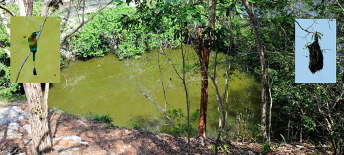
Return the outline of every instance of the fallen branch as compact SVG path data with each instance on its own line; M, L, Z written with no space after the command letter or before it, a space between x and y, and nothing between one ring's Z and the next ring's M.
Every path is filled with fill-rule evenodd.
M166 110L163 109L148 93L143 90L139 90L140 93L147 99L156 107L157 107L158 110L163 113L168 120L171 121L172 119L167 115Z

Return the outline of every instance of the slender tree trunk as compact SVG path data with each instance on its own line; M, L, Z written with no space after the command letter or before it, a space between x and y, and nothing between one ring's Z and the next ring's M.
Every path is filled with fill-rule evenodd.
M266 117L266 109L268 97L267 92L268 83L266 62L265 55L265 51L262 39L261 38L261 33L259 25L255 16L252 9L247 1L248 0L242 0L242 2L247 11L248 14L250 18L251 23L255 32L256 43L257 49L259 53L260 60L261 74L261 82L262 86L261 95L261 106L262 104L261 111L261 131L263 138L264 141L268 140L267 139Z
M271 123L272 115L272 107L273 103L271 91L271 86L269 86L269 96L270 100L269 113L269 118L268 123L269 121L268 128L268 142L272 141L271 140L272 129L270 128L272 128L271 125L272 121Z
M33 4L33 0L18 0L17 3L19 8L20 16L32 16Z
M160 80L163 92L164 98L164 104L165 102L164 109L165 113L167 110L168 101L167 100L167 94L165 86L163 79L163 75L162 70L160 63L160 51L157 52L158 57L157 59L158 63L158 67L160 76Z
M206 138L206 116L208 100L208 67L209 63L210 49L204 43L204 39L202 35L202 33L203 29L199 28L198 29L196 33L197 39L198 40L196 52L199 58L199 60L201 67L201 92L200 111L198 127L198 136L205 138ZM215 28L216 14L216 0L212 0L211 3L211 10L209 16L209 27L213 29Z
M25 83L23 84L28 104L29 116L29 120L31 127L32 149L32 153L36 155L41 154L48 151L52 149L52 141L50 132L48 124L48 101L49 83L46 82L44 96L40 83ZM33 0L19 0L18 3L20 14L22 16L32 16L33 6Z
M291 124L290 117L290 113L288 113L288 123L287 134L287 138L288 142L290 138L290 122Z
M189 155L190 153L190 137L191 133L190 116L190 103L188 90L186 80L186 60L185 60L186 58L185 53L183 48L183 44L181 44L182 56L182 68L183 66L182 73L182 78L183 76L182 80L185 94L186 103L187 117L187 127L188 125L187 132L187 136L188 150Z
M230 66L229 61L228 64L226 72L225 85L225 89L223 94L220 93L220 90L217 81L216 77L217 73L217 59L218 53L215 54L214 63L214 71L213 75L209 74L210 76L211 81L213 84L214 85L217 99L218 106L218 110L220 114L219 117L219 128L217 136L217 141L219 141L221 136L222 132L224 132L225 125L226 121L226 112L225 108L226 98L228 88L229 74ZM227 60L228 61L228 57Z
M47 118L48 111L46 103L47 103L47 96L43 96L41 88L41 85L38 83L23 83L26 96L28 102L29 114L29 121L31 126L32 150L33 154L40 154L47 151L51 149L52 146L51 141L50 133L48 125L48 116ZM45 95L47 95L47 90L49 89L46 89Z
M199 56L199 60L201 65L201 95L200 108L200 112L198 128L198 136L205 138L206 138L206 116L208 100L208 68L210 51L208 48L204 47L204 43L202 38L199 37L198 49L195 51L197 52Z
M27 15L27 11L25 5L25 0L17 0L17 4L19 9L19 12L20 16L26 16Z

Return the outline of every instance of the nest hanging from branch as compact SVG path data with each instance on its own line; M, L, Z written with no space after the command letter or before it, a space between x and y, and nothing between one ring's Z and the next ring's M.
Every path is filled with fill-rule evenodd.
M310 71L314 74L316 72L322 69L323 67L323 56L322 51L319 44L318 39L319 41L319 36L318 32L315 32L314 37L314 42L307 46L309 50L309 67Z

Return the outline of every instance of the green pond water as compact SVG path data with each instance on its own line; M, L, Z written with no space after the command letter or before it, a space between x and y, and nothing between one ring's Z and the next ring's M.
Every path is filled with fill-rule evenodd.
M61 71L61 82L54 84L50 91L49 98L49 105L75 114L85 114L89 113L98 114L109 114L113 119L113 124L123 127L132 128L133 126L132 120L136 118L146 119L155 118L159 118L162 114L160 109L181 109L186 114L185 96L184 89L181 81L173 69L172 63L180 73L181 71L181 49L170 49L160 53L158 58L158 51L152 51L145 54L139 59L118 60L114 55L110 54L100 58L95 58L85 61L75 61L70 63ZM231 76L229 92L229 104L225 106L228 111L228 123L234 131L241 117L244 118L250 123L245 127L252 128L256 127L257 119L259 98L259 85L254 78L244 73L234 71ZM194 113L199 108L200 94L200 76L197 72L197 57L191 47L186 46L182 49L186 52L187 83L190 95L191 113ZM209 80L208 128L209 135L214 135L215 130L218 125L217 119L218 113L215 92L212 84ZM218 72L219 85L223 90L224 70L220 66ZM166 103L161 82L163 82L166 89ZM149 99L143 95L149 96Z

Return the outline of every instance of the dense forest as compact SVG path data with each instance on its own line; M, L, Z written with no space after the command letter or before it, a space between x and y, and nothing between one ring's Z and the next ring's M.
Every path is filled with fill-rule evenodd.
M63 76L72 76L66 73L77 62L81 64L90 63L83 71L91 70L91 66L104 65L101 61L105 60L112 54L111 61L125 64L120 67L108 66L110 70L128 70L133 68L124 66L129 63L138 63L137 68L149 72L138 78L140 85L158 83L155 90L161 97L157 97L142 89L131 89L132 81L127 82L122 80L127 91L116 90L116 84L104 91L101 98L107 98L114 94L105 92L112 89L122 93L132 94L136 90L143 100L157 109L153 112L158 113L155 120L142 118L134 120L130 118L132 124L123 127L145 130L155 133L165 133L181 137L187 137L188 144L191 138L199 138L202 143L210 139L215 143L211 150L215 152L230 153L229 145L231 141L248 141L262 144L264 153L274 151L273 143L308 143L337 155L344 153L344 74L343 66L344 38L344 1L340 0L191 0L115 0L105 1L94 8L88 0L72 0L68 1L54 0L20 0L0 2L0 101L9 102L24 102L31 109L39 105L42 113L38 114L28 111L32 133L32 152L38 155L52 146L49 123L49 111L55 107L58 97L65 104L71 104L61 109L73 113L72 102L76 102L85 96L92 96L91 90L83 89L83 85L75 83L73 88L85 94L69 100L63 97L68 93L58 96L60 87L59 83L14 83L10 81L10 28L10 16L45 16L61 18L61 71ZM299 26L305 31L309 31L296 23L296 19L336 19L336 51L326 51L336 53L336 83L295 83L295 47L295 28ZM116 114L108 114L91 114L93 119L116 125ZM129 104L142 101L117 100L123 102L127 111L136 110ZM112 103L106 109L116 109L117 97L113 97ZM168 87L173 81L180 89ZM175 96L167 94L177 90L181 93ZM152 125L158 121L165 125L158 125L153 130ZM105 74L98 73L93 79L102 78ZM156 67L151 75L149 67ZM97 104L102 104L103 100L98 98ZM91 86L102 85L102 81ZM125 79L129 79L131 75L125 75ZM170 98L183 98L179 100Z

